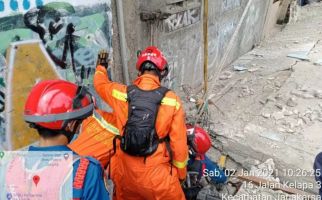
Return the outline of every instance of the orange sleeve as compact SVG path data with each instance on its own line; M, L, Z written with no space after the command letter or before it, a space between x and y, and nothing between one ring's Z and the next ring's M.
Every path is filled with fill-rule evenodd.
M173 152L173 160L172 162L174 166L178 169L178 175L180 180L184 180L186 177L186 167L188 159L188 152L187 137L185 120L185 116L181 101L177 96L177 105L180 106L175 112L174 114L173 121L172 121L169 134L170 138L170 145Z
M93 82L95 90L103 100L111 106L114 111L117 111L116 107L118 103L117 101L119 100L124 101L126 98L126 91L125 93L123 92L127 90L125 85L110 81L107 74L107 69L106 71L105 67L99 65L96 69Z

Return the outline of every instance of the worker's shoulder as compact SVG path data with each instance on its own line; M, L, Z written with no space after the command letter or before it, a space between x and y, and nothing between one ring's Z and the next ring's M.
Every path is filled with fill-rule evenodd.
M88 168L96 168L101 169L101 165L99 161L92 157L88 156L84 156L74 155L75 156L74 161L74 167L77 167L78 168L80 164L81 160L85 160L85 162L83 163L88 163Z
M165 97L175 99L178 101L181 101L179 96L173 91L169 89L167 93L166 92Z
M111 82L113 85L113 89L116 89L122 92L126 92L127 90L127 88L128 86L124 84L117 82Z
M101 168L100 162L96 159L92 157L88 156L84 157L84 158L89 160L90 164L91 165L100 166Z

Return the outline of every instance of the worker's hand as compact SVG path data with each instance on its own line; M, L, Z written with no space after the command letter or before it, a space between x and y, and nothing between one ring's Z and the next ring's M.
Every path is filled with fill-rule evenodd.
M97 67L99 65L103 66L107 69L108 67L108 63L109 61L108 56L109 58L109 53L105 50L101 50L98 55L97 63Z

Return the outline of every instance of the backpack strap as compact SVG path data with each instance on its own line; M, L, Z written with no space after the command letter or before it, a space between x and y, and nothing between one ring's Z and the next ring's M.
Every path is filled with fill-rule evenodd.
M139 86L133 85L129 85L131 86L127 86L127 102L130 102L131 100L131 98L136 90L142 90L137 87ZM160 102L161 104L161 101L165 95L169 90L168 88L161 86L160 87L154 90L154 92L156 92L159 96L160 94L161 99Z
M131 115L132 111L131 100L133 96L133 95L138 88L136 85L131 85L127 87L127 94L128 110L128 117ZM124 131L124 126L123 129Z
M135 93L135 91L138 87L135 85L131 85L127 86L127 102L130 102L131 101L131 97L133 93L134 91Z
M171 170L170 168L170 173L172 176L172 170L173 166L172 162L173 158L173 152L171 148L170 142L170 138L169 135L161 139L159 139L159 143L163 143L164 141L167 150L169 154L170 160Z
M155 91L158 92L159 92L162 97L160 101L160 105L162 101L162 100L168 91L169 91L171 90L165 87L161 86Z
M75 175L73 183L73 200L80 200L83 194L83 188L87 171L89 164L90 161L86 158L85 157L81 157L75 160L74 159L74 163L79 160L80 162Z
M113 142L113 150L112 155L115 155L116 151L117 143L116 145L117 140L116 142L117 139L122 140L122 136L118 135L116 135L115 137L114 135ZM111 179L111 165L112 159L110 159L108 166L108 179Z
M164 87L160 86L162 87L160 87L156 90L155 91L159 96L160 94L160 101L158 102L157 109L155 114L154 127L155 127L157 119L158 111L159 113L159 108L162 102L162 100L166 94L169 90L168 88Z

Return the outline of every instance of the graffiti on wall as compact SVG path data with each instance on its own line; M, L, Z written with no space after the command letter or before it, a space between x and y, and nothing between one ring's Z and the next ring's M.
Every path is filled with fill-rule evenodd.
M22 114L24 103L30 89L35 83L43 79L60 78L77 83L90 86L92 82L92 77L95 70L96 55L102 49L111 50L111 17L110 0L94 0L90 1L84 0L12 0L0 1L0 149L15 149L23 147L33 142L37 139L37 134L33 132L23 121Z
M26 10L30 9L31 5L30 0L25 0L21 1L15 0L11 0L3 1L5 0L0 0L0 12L4 12L5 10L9 10L9 9L13 11L17 11L19 8L20 5L24 10ZM34 0L36 6L43 6L43 1L41 0ZM7 6L6 4L7 1Z
M167 32L171 32L179 29L196 23L200 21L201 8L195 8L193 9L192 9L177 13L173 14L166 19L164 20L166 33Z
M4 91L5 85L5 60L2 55L0 58L0 150L2 147L2 145L5 141L5 120L4 112L5 110L5 89Z

